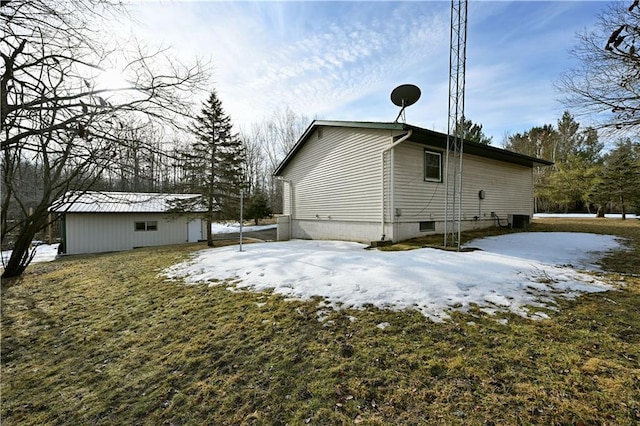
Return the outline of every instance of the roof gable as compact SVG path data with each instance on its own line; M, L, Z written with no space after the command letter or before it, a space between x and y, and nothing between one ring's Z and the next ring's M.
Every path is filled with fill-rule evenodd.
M97 192L90 191L81 193L69 192L52 204L50 211L62 213L165 213L170 211L175 205L177 201L197 198L202 196L199 194L171 194L149 193L115 192ZM201 212L204 209L194 209Z
M297 153L308 140L318 127L339 127L359 129L373 129L397 131L406 131L411 130L412 134L408 141L435 147L446 150L447 144L447 134L437 132L403 123L334 121L314 120L284 159L275 170L274 175L279 176L293 159ZM517 153L503 149L470 141L465 141L463 149L465 153L509 163L532 167L553 165L553 162Z

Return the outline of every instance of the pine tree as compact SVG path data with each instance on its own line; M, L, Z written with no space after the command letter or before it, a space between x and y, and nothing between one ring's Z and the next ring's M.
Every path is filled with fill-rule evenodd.
M204 102L200 114L195 117L191 130L195 137L195 141L191 145L185 154L185 163L183 167L186 174L186 185L189 192L203 194L199 202L206 210L207 230L207 241L209 246L213 245L211 233L211 224L214 220L234 218L239 214L239 192L244 186L244 167L245 157L243 143L233 131L230 117L224 113L221 102L213 89L208 99Z
M469 141L487 145L491 144L493 138L486 136L482 130L483 125L479 124L473 123L473 121L463 116L458 120L457 127L462 126L464 131L465 139Z
M571 154L575 153L581 143L581 134L578 132L580 125L568 111L565 111L562 116L557 122L557 137L553 146L551 161L554 161L558 166L558 163L567 161Z
M603 206L610 202L614 203L618 203L622 214L622 219L626 219L626 210L629 205L635 205L640 199L640 144L632 142L628 139L618 141L614 149L606 156L602 170L600 181L594 186L593 197Z
M261 188L257 188L253 196L248 200L248 204L246 209L244 213L245 218L254 220L255 225L259 225L259 219L261 219L272 214L272 210L269 206L269 202L268 198L266 194Z

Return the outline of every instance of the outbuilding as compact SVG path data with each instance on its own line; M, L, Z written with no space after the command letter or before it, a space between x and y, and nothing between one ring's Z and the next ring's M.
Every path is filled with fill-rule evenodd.
M279 218L278 238L329 239L371 243L375 241L398 241L429 234L443 233L446 219L447 181L445 162L448 135L403 123L326 121L317 121L310 125L273 174L283 182L283 216ZM527 222L534 210L533 193L534 169L553 164L548 161L465 140L463 149L462 176L458 217L462 230Z
M172 194L117 192L86 192L82 193L68 193L52 205L49 210L61 218L62 247L60 251L67 254L79 254L129 250L140 247L165 245L200 241L206 234L206 221L201 219L202 213L197 211L184 212L179 214L170 211L182 200L200 197L200 194Z

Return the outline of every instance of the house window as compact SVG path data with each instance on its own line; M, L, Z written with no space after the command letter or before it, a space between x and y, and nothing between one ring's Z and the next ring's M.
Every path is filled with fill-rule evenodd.
M158 229L157 221L146 221L142 222L135 222L135 231L157 231Z
M424 155L424 180L429 181L442 182L442 168L441 153L429 151L425 150Z
M420 232L430 232L435 231L435 221L422 221L424 222L419 222L419 226Z

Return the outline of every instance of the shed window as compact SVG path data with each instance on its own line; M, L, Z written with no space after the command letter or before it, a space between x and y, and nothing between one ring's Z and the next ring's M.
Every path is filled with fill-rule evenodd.
M157 221L146 221L142 222L135 222L135 231L157 231L158 229Z
M442 182L442 168L441 153L429 151L425 150L424 155L424 180L429 181Z

